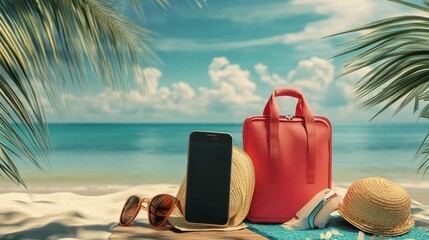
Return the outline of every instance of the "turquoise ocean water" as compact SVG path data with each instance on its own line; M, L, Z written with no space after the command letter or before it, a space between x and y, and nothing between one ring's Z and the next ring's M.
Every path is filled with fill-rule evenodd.
M179 183L185 174L186 164L186 155L189 133L193 130L201 130L229 132L233 136L235 145L242 147L242 124L50 124L53 149L49 155L50 165L45 165L45 173L38 170L33 166L22 163L18 164L25 179L31 184L38 184L48 187L65 185L69 186L82 187L90 185L110 186L121 185L133 185L159 183ZM368 124L364 125L333 125L333 179L334 183L352 182L359 178L371 176L382 176L403 182L423 184L428 181L429 175L423 180L421 175L416 174L418 164L410 161L421 142L429 131L429 124Z

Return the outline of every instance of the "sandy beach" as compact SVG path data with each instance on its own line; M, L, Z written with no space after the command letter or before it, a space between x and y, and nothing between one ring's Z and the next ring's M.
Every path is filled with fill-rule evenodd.
M135 186L112 193L99 195L95 195L90 191L77 193L67 192L43 193L35 193L31 196L26 193L20 192L4 193L0 194L0 238L3 239L107 239L118 222L118 218L123 204L126 199L129 195L136 194L143 197L150 197L160 193L164 193L175 194L179 185L167 184L153 184L151 185L145 185ZM428 188L416 188L410 188L409 192L414 200L412 210L417 226L429 228L429 196L427 193ZM347 189L344 185L338 185L333 187L341 197L344 195ZM147 218L146 213L141 212L136 221L145 222Z
M95 196L90 196L92 192L85 192L89 195L84 195L68 192L63 192L36 194L31 196L26 193L21 192L0 194L0 223L0 239L107 239L111 233L112 228L117 225L120 212L124 202L128 196L135 194L144 197L150 197L159 193L164 193L175 194L179 185L154 185L146 185L136 186L119 192ZM138 219L147 218L146 214L143 213L138 216Z

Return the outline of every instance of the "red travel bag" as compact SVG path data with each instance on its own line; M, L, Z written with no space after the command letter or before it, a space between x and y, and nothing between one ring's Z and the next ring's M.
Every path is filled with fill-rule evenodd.
M253 116L246 119L243 125L243 141L244 149L250 157L254 165L256 183L250 209L247 217L251 222L268 223L282 223L288 221L315 195L322 190L331 187L332 151L332 135L331 124L327 118L313 115L304 97L299 91L292 89L277 89L272 94L266 105L262 116ZM280 116L278 107L275 98L279 96L286 96L298 98L295 116Z

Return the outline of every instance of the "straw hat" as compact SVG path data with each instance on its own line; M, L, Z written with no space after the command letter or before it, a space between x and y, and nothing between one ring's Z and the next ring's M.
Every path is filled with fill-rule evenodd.
M228 224L224 226L199 226L186 223L183 215L177 207L173 211L168 220L171 225L176 228L183 231L205 231L209 230L226 231L238 230L247 227L242 223L245 218L249 210L253 194L255 182L255 176L252 162L249 156L241 149L234 146L232 156L231 179L230 202L229 214L230 218ZM185 177L178 191L177 196L184 208L185 205L186 177Z
M395 236L404 234L411 230L414 224L414 221L411 215L411 200L409 195L403 187L389 180L378 177L372 177L359 180L352 184L348 190L343 200L339 206L339 213L343 218L356 227L365 232L378 235L382 235Z

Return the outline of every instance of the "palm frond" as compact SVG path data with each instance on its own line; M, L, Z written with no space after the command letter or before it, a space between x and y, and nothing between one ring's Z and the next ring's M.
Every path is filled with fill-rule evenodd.
M342 71L339 76L346 75L366 67L374 68L361 78L356 85L354 95L355 101L361 101L360 106L365 109L381 105L381 109L372 117L374 118L397 102L399 104L394 111L393 116L399 112L410 103L414 101L414 112L418 111L421 101L429 101L429 18L421 16L399 16L376 21L354 29L333 35L334 36L364 31L366 32L339 45L344 49L333 57L347 56L343 62ZM419 168L424 174L429 168L429 143L424 142L418 151L416 156L424 156ZM429 0L424 0L422 5L400 0L388 0L424 11L429 13ZM419 113L418 118L429 118L429 105L427 104Z
M428 162L429 156L429 142L428 140L429 134L428 134L423 141L421 145L416 153L413 157L412 160L415 161L419 161L420 159L420 165L418 168L417 172L423 172L423 175L428 171L429 167L429 160Z
M41 167L39 159L46 159L46 154L50 148L50 140L41 98L41 90L45 93L53 108L60 114L66 105L61 94L75 87L86 89L90 79L96 79L101 86L125 90L129 89L135 66L140 66L145 63L152 64L159 61L152 50L151 31L131 23L121 12L114 1L104 0L69 0L65 1L47 0L29 0L25 1L5 0L0 2L0 176L9 178L16 183L25 187L25 183L14 163L14 159L29 160L38 167ZM158 5L165 5L167 0L157 0Z
M414 3L401 0L389 0L389 1L397 3L410 7L427 12L429 12L429 8L426 6L429 6L429 1L427 0L423 0L424 5L427 7L419 5Z

